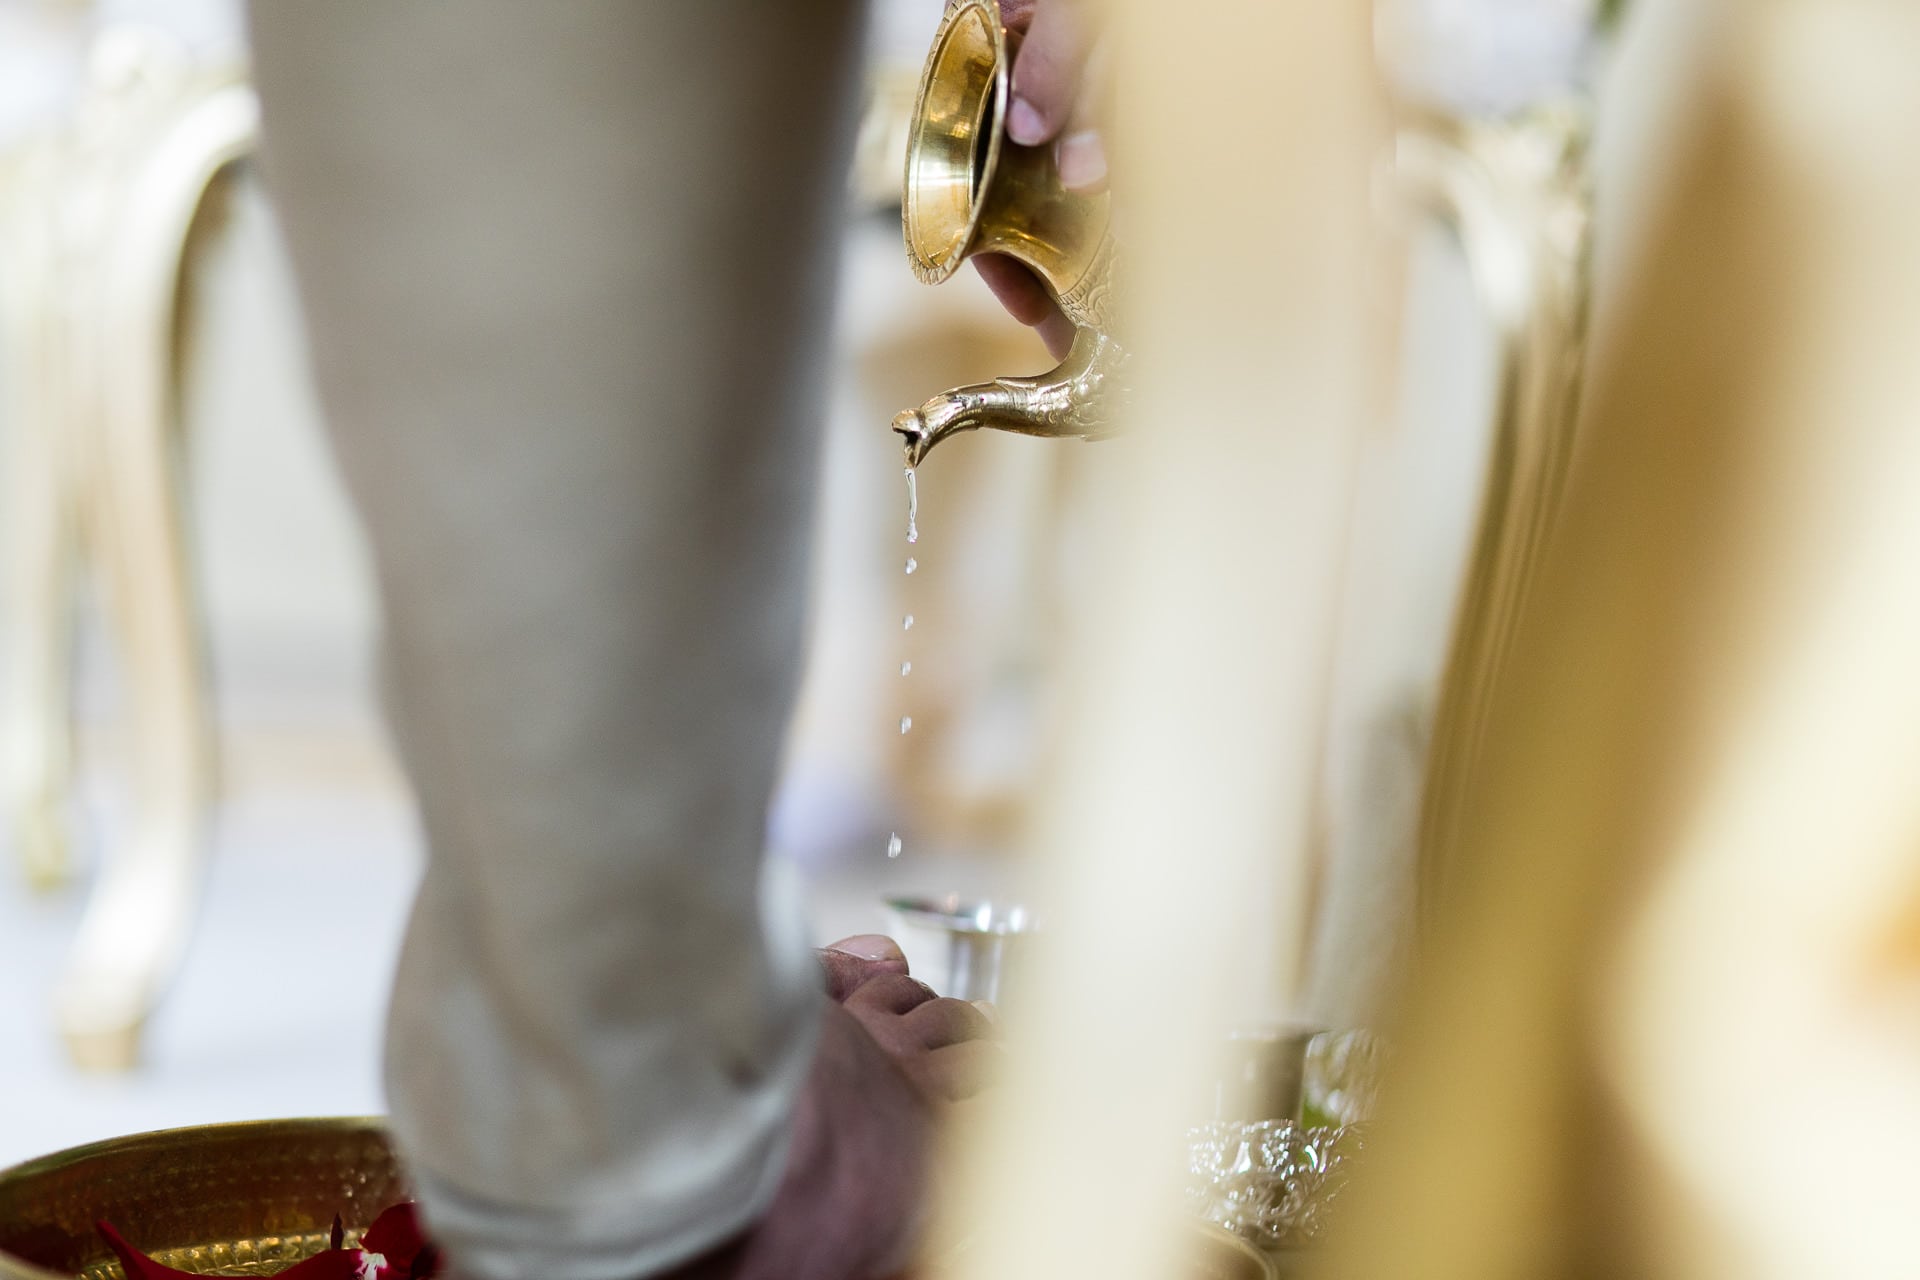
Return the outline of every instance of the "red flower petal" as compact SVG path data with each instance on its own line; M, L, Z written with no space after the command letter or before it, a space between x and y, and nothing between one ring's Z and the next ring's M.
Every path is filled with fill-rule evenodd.
M378 1273L380 1280L413 1280L417 1277L431 1277L437 1268L437 1251L424 1235L414 1202L402 1202L384 1210L362 1236L362 1248L370 1253L381 1255L385 1261Z
M415 1204L409 1201L393 1205L381 1213L363 1234L361 1246L366 1251L383 1255L389 1265L404 1275L409 1272L414 1258L427 1243L420 1224Z
M96 1227L118 1258L128 1280L202 1280L189 1273L162 1265L134 1248L105 1219L96 1222Z

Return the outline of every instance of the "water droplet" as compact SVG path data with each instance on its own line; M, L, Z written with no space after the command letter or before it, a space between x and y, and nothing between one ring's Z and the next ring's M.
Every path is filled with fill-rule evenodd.
M902 629L905 631L911 630L914 625L914 616L910 613L904 616Z
M903 677L910 675L912 668L912 664L910 660L902 662L900 668L900 675Z
M901 716L899 723L899 732L903 735L909 732L912 726L912 718L909 716Z
M917 487L915 468L909 467L904 471L907 496L907 543L917 543L918 538L917 525Z
M887 847L887 857L892 858L898 858L902 852L903 842L897 832L890 835Z
M917 560L910 556L905 563L905 573L909 575L913 574L917 569Z

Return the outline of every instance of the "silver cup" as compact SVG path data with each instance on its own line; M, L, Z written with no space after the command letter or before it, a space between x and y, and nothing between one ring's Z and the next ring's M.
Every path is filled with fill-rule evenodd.
M1018 957L1035 928L1031 915L1023 906L984 900L970 900L952 894L934 897L900 897L887 899L886 904L904 926L937 934L943 939L947 962L943 994L965 1000L1001 1001L1007 986L1007 974L1018 967Z

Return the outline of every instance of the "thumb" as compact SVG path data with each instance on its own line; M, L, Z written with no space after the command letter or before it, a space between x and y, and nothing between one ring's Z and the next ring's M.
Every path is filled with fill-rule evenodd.
M1080 7L1071 0L1044 0L1035 6L1032 23L1016 55L1012 75L1012 97L1007 116L1007 132L1012 141L1023 146L1039 146L1058 135L1072 115L1087 50L1087 29Z
M855 935L816 951L816 955L824 974L829 998L836 1002L844 1001L870 979L884 974L909 972L905 956L891 939L881 935Z

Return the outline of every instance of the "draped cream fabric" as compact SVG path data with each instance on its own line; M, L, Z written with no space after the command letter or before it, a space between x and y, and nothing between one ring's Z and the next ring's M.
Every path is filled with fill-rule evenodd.
M1293 6L1205 0L1170 20L1163 4L1117 6L1124 101L1115 170L1129 195L1126 270L1138 393L1099 502L1097 605L1065 650L1075 655L1076 714L1035 841L1051 875L1049 945L1010 1035L1020 1070L988 1123L955 1218L987 1231L965 1274L990 1277L1166 1277L1171 1173L1178 1168L1180 1131L1201 1106L1228 1019L1285 1011L1297 965L1314 782L1359 431L1376 391L1371 360L1382 345L1369 295L1371 161L1384 135L1374 102L1367 6L1342 0Z

